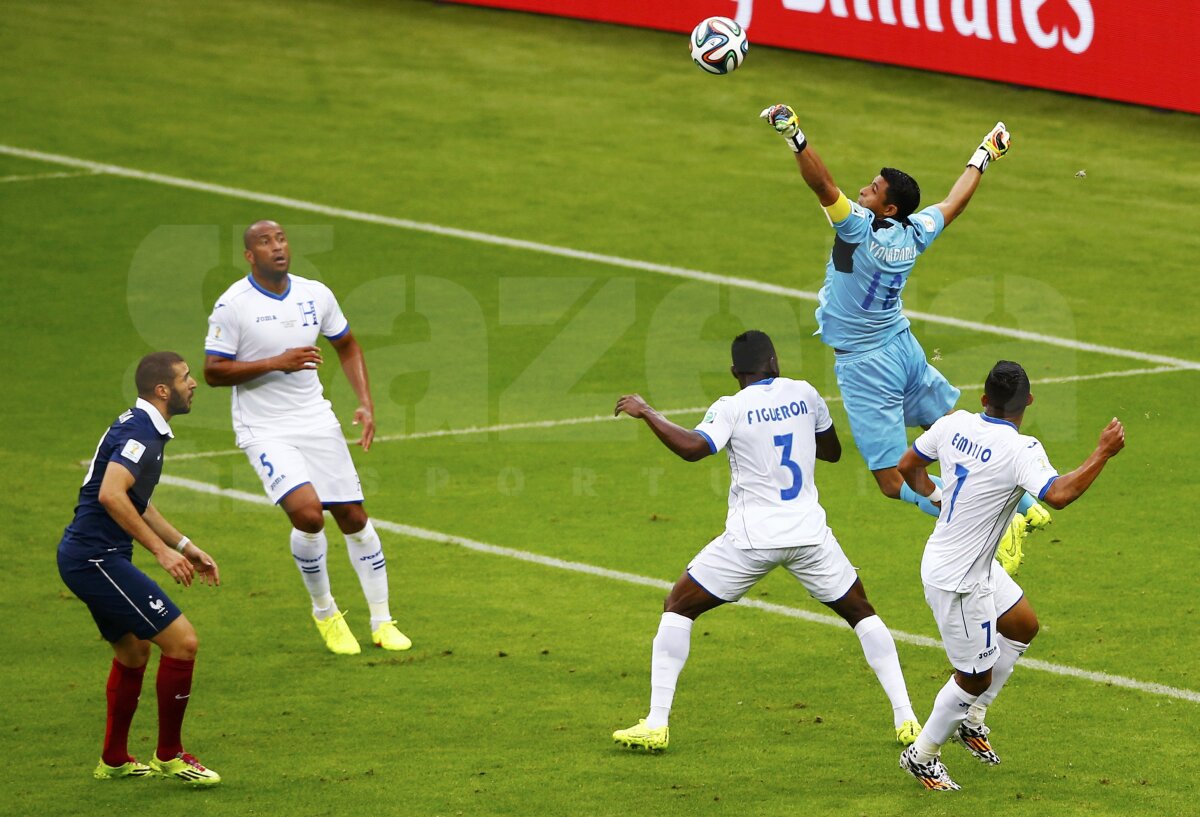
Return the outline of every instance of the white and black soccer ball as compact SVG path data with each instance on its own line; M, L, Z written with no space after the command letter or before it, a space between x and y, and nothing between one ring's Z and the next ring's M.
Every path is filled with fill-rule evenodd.
M701 21L693 30L690 40L690 51L695 64L708 73L722 75L731 73L743 63L749 46L745 31L736 21L725 17L715 16Z

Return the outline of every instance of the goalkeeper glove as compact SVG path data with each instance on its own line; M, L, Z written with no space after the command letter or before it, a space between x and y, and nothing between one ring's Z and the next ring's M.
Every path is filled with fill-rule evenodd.
M802 152L808 144L800 127L796 113L790 106L783 104L777 104L761 111L760 117L767 121L778 133L784 137L789 147L796 153Z
M986 136L968 162L966 166L975 167L982 173L986 170L991 161L999 159L1007 153L1011 144L1011 136L1003 122L998 122Z

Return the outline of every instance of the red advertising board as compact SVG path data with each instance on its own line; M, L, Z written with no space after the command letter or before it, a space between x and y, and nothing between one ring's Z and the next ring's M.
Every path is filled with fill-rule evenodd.
M736 19L746 28L752 43L957 74L1177 110L1200 113L1200 0L453 0L464 3L601 21L685 33L706 16L719 15Z

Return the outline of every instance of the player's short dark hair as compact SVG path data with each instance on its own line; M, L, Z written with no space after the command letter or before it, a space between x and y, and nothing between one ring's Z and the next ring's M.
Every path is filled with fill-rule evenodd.
M744 374L765 373L769 368L770 360L776 356L775 348L770 338L766 333L756 330L747 330L734 338L731 347L731 354L733 366L736 372Z
M996 363L989 373L985 382L985 393L988 399L989 406L1003 413L1004 416L1015 416L1024 412L1030 391L1030 384L1027 374L1021 365L1013 361L1001 360Z
M146 355L139 363L135 375L135 384L140 397L152 396L157 385L162 384L170 386L174 383L176 375L174 368L177 364L185 362L183 357L172 351L161 351Z
M897 206L896 218L901 221L916 211L920 204L921 194L919 186L915 179L902 171L894 168L885 167L880 170L880 176L887 182L888 186L885 197L885 203Z

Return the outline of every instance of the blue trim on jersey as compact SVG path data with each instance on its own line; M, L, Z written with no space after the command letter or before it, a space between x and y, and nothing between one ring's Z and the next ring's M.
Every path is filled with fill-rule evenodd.
M771 377L750 384L747 386L764 385L768 385L772 383L775 378Z
M285 300L290 293L292 283L289 275L287 289L281 294L276 294L264 288L256 282L252 273L247 276L248 281L255 289L262 294L273 299L281 301Z
M1038 494L1037 499L1042 500L1046 493L1054 482L1060 477L1056 475L1051 477L1043 487Z
M348 322L346 326L341 332L334 335L327 335L325 336L328 340L333 341L341 338L350 331L350 326Z
M1011 427L1015 430L1019 430L1015 424L1010 421L1004 419L992 417L980 412L978 416L986 422L997 424L1007 425Z
M205 349L205 354L219 357L230 360L236 360L236 355L208 349Z
M290 489L282 495L275 502L276 505L278 505L288 496L293 492L302 487L306 485L311 485L311 481L306 481L297 485Z
M722 598L714 593L699 582L695 578L691 573L690 570L685 570L685 572L694 584L706 593L713 598L718 600L723 603L729 603L728 600Z
M336 505L346 505L353 504L362 505L365 500L346 500L344 501L324 501L320 504L325 508Z
M915 454L922 459L927 462L934 462L937 458L928 456L918 449L914 441L912 449Z
M707 442L710 449L710 453L715 454L718 450L714 442L710 436L706 433L696 428L696 432L700 434Z

